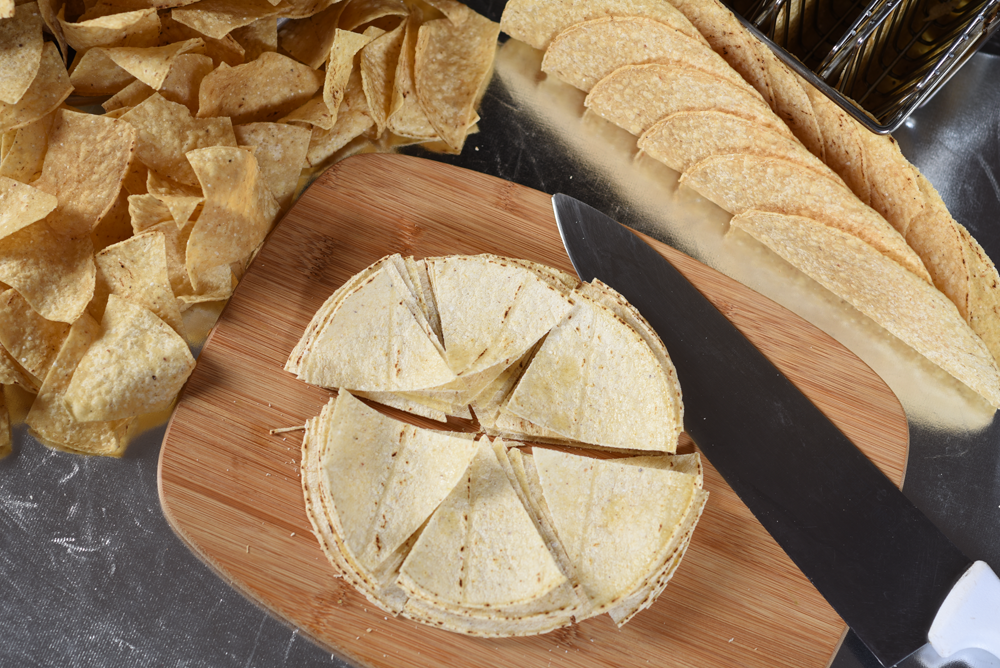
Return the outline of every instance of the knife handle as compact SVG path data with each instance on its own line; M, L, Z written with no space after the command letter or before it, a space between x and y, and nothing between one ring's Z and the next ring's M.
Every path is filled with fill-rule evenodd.
M939 655L947 657L966 648L977 648L989 652L995 657L1000 658L1000 579L984 561L976 561L961 577L951 590L939 609L931 626L928 636L929 641Z

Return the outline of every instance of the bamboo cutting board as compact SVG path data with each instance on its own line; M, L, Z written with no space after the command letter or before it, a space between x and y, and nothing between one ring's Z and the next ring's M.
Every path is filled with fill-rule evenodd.
M558 235L548 195L492 177L404 155L366 155L342 161L318 180L274 231L236 291L205 346L170 423L161 452L159 474L160 499L169 523L189 546L238 589L334 652L365 666L473 666L568 667L669 665L702 668L738 666L819 668L828 664L846 627L707 463L705 485L711 496L683 563L659 601L619 631L606 615L541 636L509 639L473 639L386 616L338 578L312 535L302 499L299 474L301 432L270 435L268 429L298 425L318 413L332 393L302 383L281 369L290 351L322 302L350 276L389 252L418 256L488 252L529 259L572 271ZM831 338L783 308L684 255L653 242L898 484L902 480L908 440L907 423L897 399L870 369ZM450 428L467 429L470 425L455 421Z

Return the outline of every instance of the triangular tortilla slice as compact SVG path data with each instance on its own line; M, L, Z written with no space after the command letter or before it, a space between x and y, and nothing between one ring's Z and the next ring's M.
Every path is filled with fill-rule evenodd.
M365 279L346 295L311 342L290 358L289 365L296 369L299 379L318 386L365 391L401 391L425 388L449 382L455 377L432 340L426 324L422 326L407 303L414 297L393 264L389 262Z
M574 575L590 602L592 616L607 611L645 584L651 573L657 573L666 555L673 554L684 539L685 520L703 499L696 477L676 471L628 464L626 460L600 460L544 449L534 449L533 458L542 494L551 517L551 524L574 568Z
M860 239L805 217L749 211L732 219L732 225L749 233L803 272L871 318L905 343L980 394L995 407L1000 407L1000 370L983 341L968 327L955 305L940 292L887 258Z
M641 335L611 310L578 291L573 298L577 305L548 335L507 401L504 410L541 428L578 442L611 448L674 452L681 427L679 420L679 394L671 366L666 368Z
M509 481L486 437L479 439L476 455L462 480L434 513L400 570L399 583L411 597L439 604L451 609L485 609L506 606L529 605L565 583L566 579L558 567Z
M498 364L509 364L537 341L568 312L571 305L565 296L531 271L517 264L496 256L481 255L477 256L458 256L428 260L431 283L441 323L447 362L457 375L468 375L485 370ZM501 367L493 377L503 371Z
M389 418L342 391L337 398L327 434L326 450L321 462L324 489L328 491L335 507L344 543L365 573L375 573L382 563L411 537L458 482L475 453L474 435L423 429Z

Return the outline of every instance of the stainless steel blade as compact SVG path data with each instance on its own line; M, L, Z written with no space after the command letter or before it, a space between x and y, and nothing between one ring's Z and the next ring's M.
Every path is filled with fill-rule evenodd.
M629 230L575 198L555 194L553 204L563 243L582 281L599 279L614 288L639 310L663 340L677 369L685 406L685 428L700 450L825 598L883 664L890 667L923 646L936 611L954 584L971 563L903 494L898 488L693 286L664 257Z

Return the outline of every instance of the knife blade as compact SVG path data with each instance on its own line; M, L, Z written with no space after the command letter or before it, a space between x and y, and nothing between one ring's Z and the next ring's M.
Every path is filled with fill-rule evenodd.
M685 401L685 429L703 453L794 562L881 663L892 667L927 644L933 623L934 648L950 652L973 646L1000 654L1000 584L987 564L967 558L879 469L662 255L625 227L571 196L553 195L553 206L563 244L581 280L599 279L623 295L642 314L661 337L676 368Z

